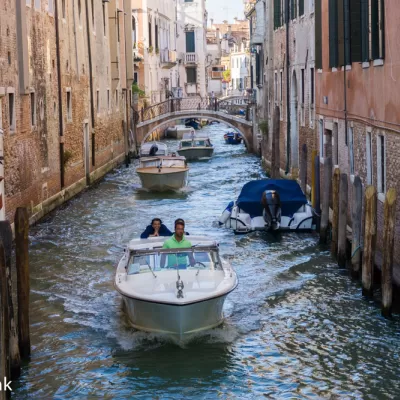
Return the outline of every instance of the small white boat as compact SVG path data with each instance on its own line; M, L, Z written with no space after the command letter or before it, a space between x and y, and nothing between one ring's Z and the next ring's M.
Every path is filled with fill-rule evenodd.
M180 140L183 138L184 134L190 133L195 130L191 127L187 127L184 125L174 125L176 126L167 128L166 133L167 137L172 138L174 138Z
M208 158L212 157L214 149L208 136L201 133L197 133L193 132L184 134L183 139L180 141L178 150L177 151L179 155L184 156L188 160L193 160L203 158Z
M188 175L189 169L186 163L185 157L173 156L156 156L154 157L141 158L139 161L139 165L136 171L140 178L143 188L153 191L159 191L159 192L171 190L177 190L187 185L188 181Z
M215 327L223 322L223 304L228 294L235 289L238 283L237 275L229 263L220 257L218 244L209 238L200 236L189 236L193 247L186 249L161 249L167 237L154 237L146 239L135 239L131 241L118 265L115 277L115 288L122 296L130 322L136 329L167 334L179 339L183 339L194 333Z
M246 233L257 230L275 231L280 230L305 231L315 229L314 220L314 213L311 205L302 191L297 181L281 179L265 179L248 182L244 185L237 200L230 203L223 212L219 220L220 225L234 230L236 234Z
M159 156L167 156L168 154L168 148L166 144L161 142L156 141L152 141L150 142L146 142L141 145L140 150L140 157Z

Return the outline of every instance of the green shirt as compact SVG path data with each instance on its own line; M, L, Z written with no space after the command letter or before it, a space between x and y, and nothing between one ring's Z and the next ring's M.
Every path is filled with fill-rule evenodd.
M164 249L168 249L191 248L192 246L191 242L185 239L184 235L181 241L176 241L175 234L165 241L163 247ZM182 253L177 256L173 254L168 255L168 267L175 267L178 265L186 266L189 262L188 257L188 253Z

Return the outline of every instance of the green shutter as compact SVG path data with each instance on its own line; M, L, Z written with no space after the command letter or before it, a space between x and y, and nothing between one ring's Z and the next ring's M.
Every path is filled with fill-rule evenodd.
M371 0L371 29L372 51L372 59L378 59L380 58L379 45L379 0Z
M337 0L329 0L329 64L330 68L338 67L338 36L337 13Z
M280 0L274 0L274 29L276 29L281 26L280 23L280 3L281 5Z
M300 16L304 15L304 0L299 0L299 16Z
M321 0L315 0L315 68L318 69L322 69L322 25Z
M381 23L380 25L382 38L381 47L381 59L384 59L385 57L385 0L380 0L381 10Z
M345 51L345 37L344 33L345 29L345 18L344 7L346 7L345 0L338 0L338 63L339 67L344 65Z
M194 31L189 31L191 32L186 32L186 52L189 53L194 53L195 51L195 36Z
M350 17L351 39L351 62L362 62L361 51L361 0L352 0L350 3Z
M361 61L364 62L368 62L369 60L369 16L368 11L369 13L369 7L368 0L361 0L361 56Z
M290 11L291 19L295 19L296 15L295 17L295 0L291 0L290 5Z

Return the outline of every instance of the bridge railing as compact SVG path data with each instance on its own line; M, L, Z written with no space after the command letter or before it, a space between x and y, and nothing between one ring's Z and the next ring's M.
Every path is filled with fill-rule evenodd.
M237 104L231 99L220 100L216 98L206 97L208 98L194 97L189 97L187 98L172 98L134 112L134 122L137 124L152 120L157 117L172 113L178 111L221 111L227 114L248 120L250 120L250 107L251 103L247 101L241 102L241 104Z

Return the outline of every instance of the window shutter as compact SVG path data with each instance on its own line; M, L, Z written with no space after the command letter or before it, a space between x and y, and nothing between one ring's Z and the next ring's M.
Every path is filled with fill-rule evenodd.
M281 16L281 4L280 0L274 0L274 29L276 29L281 26L280 22Z
M189 53L194 53L195 51L195 38L194 31L189 31L191 32L186 32L186 52Z
M260 77L260 56L257 50L256 57L256 83L257 85L261 84Z
M350 19L351 25L350 23L351 33L351 62L359 62L362 60L361 53L361 0L352 0L350 3Z
M345 16L344 7L346 7L347 3L348 0L338 0L338 64L339 66L343 66L345 62L345 33L344 35L345 27L345 22L346 24Z
M315 5L315 67L318 69L322 69L322 30L321 7L321 0L316 0Z
M369 13L368 15L369 7L368 0L361 0L361 61L364 62L368 62L369 60Z
M338 38L337 15L337 0L329 0L329 65L331 69L338 66Z
M293 0L291 0L290 5L290 11L291 19L294 19L295 17L295 1Z
M371 0L371 29L372 51L372 59L380 59L379 44L379 0Z
M300 16L304 15L304 0L299 0L299 16Z
M381 12L381 19L380 23L381 35L381 45L380 58L383 59L385 58L385 0L380 0Z

